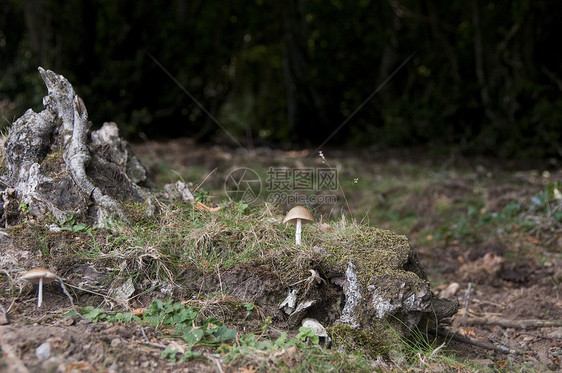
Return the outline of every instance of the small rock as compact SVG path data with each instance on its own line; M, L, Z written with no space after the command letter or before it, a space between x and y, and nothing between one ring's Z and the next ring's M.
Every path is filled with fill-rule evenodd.
M3 307L0 304L0 325L5 325L9 324L8 317L7 319L6 313Z
M121 342L120 338L114 338L113 340L112 338L111 344L110 342L111 347L115 348L119 346L120 344L121 346Z
M44 360L49 358L51 354L51 347L50 343L46 342L37 347L35 353L38 360Z
M310 318L305 318L302 322L302 326L310 329L315 335L319 337L320 343L329 349L331 343L331 339L323 325L320 324L317 320Z
M67 372L66 367L66 363L62 357L60 356L53 356L41 362L40 367L41 370L37 370L37 371L48 372Z
M450 284L444 289L439 293L439 298L451 298L456 295L457 292L460 286L458 282L453 282Z
M320 337L327 337L328 335L326 330L316 319L308 318L304 318L302 322L302 326L311 329L312 332L316 335Z
M163 190L164 188L164 197L168 199L178 199L187 202L194 201L193 195L189 189L189 186L181 181L177 181L176 183L172 183L164 185Z

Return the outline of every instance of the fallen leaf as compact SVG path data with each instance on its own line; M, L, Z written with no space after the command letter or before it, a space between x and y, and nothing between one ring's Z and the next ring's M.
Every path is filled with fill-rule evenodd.
M214 213L220 210L221 208L220 206L214 207L209 207L204 204L200 202L196 202L193 204L195 208L196 208L203 211L208 211L212 213Z
M132 313L134 316L138 316L138 317L142 316L142 314L148 309L143 307L144 308L138 308L133 310Z
M506 368L507 364L507 360L499 360L498 362L497 360L495 364L498 369L502 370Z

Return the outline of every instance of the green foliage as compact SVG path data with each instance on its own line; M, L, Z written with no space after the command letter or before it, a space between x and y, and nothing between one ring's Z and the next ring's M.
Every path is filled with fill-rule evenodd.
M310 328L302 327L302 325L299 329L299 332L295 338L295 340L303 342L307 340L308 339L314 344L318 344L319 342L319 337L313 333L311 329Z
M232 141L222 127L244 144L265 143L320 143L338 128L412 52L418 52L339 132L333 143L398 146L428 144L437 153L454 147L463 152L489 153L501 156L557 156L561 142L562 101L559 88L559 53L553 53L561 27L556 16L562 11L562 2L521 0L467 4L460 0L429 5L416 1L296 2L235 1L175 2L164 8L154 0L138 3L132 13L127 3L103 2L79 2L70 6L54 0L40 1L40 12L18 0L8 0L0 16L0 49L4 58L0 58L0 113L6 126L30 107L38 111L45 89L35 69L40 65L65 75L85 100L94 125L112 118L128 137L143 133L149 136L188 135L199 139ZM222 123L217 127L191 96ZM168 79L159 64L177 80Z
M483 212L472 206L468 206L466 214L457 218L453 224L443 226L435 234L435 238L443 238L447 241L453 239L467 240L476 236L478 231L484 227L491 226L499 230L519 228L525 231L529 231L536 228L537 224L541 224L546 220L551 220L557 223L562 223L562 195L560 191L562 190L560 182L552 183L546 185L543 191L530 197L530 202L528 207L523 206L517 201L511 201L505 205L501 211L496 213Z
M205 190L201 188L200 188L195 192L193 193L194 201L197 202L203 203L205 204L210 202L210 193Z
M409 337L402 340L405 347L404 351L406 359L412 364L418 364L421 355L429 360L435 360L438 358L443 358L438 355L439 351L445 347L449 341L441 342L436 339L429 336L427 330L421 330L417 327L410 331Z
M173 361L185 361L195 357L201 356L201 352L192 350L199 346L217 348L217 352L228 354L232 360L236 355L252 350L259 350L263 351L284 349L294 346L304 348L310 343L317 345L319 339L309 328L301 327L298 334L294 338L288 339L287 333L283 332L275 341L264 339L253 334L247 334L239 335L238 343L230 344L225 343L234 340L237 336L236 330L229 328L214 318L203 318L197 309L183 305L170 299L169 301L154 300L145 312L139 317L127 312L108 312L92 306L88 306L80 309L81 315L94 322L121 322L126 323L135 322L149 325L153 328L169 335L182 339L188 346L178 360L178 350L169 345L160 355ZM254 307L253 303L249 303L244 306L249 313ZM264 335L269 323L264 323ZM74 310L68 314L73 315Z
M86 233L92 237L92 228L84 223L80 223L76 222L73 214L71 212L64 220L57 222L61 230L65 231L69 231L75 233Z
M56 222L62 231L66 231L77 234L84 233L91 237L92 241L93 249L92 251L83 251L82 254L86 256L91 256L96 257L99 253L100 249L96 241L96 237L94 235L94 228L84 223L76 221L74 216L71 212L64 220ZM53 216L50 218L54 220Z
M246 334L240 335L237 343L230 345L226 344L222 344L216 352L225 354L225 362L230 363L245 356L250 355L258 351L264 351L269 355L295 347L302 349L308 349L309 353L313 351L320 351L318 344L318 337L308 328L301 327L298 334L294 337L289 339L286 332L282 332L280 336L275 340L265 339L254 334ZM310 342L313 346L309 345Z
M20 211L24 214L28 214L30 210L29 211L29 206L27 202L23 201L21 201L18 207L19 211Z
M90 306L86 306L80 310L80 314L85 317L85 318L94 322L99 322L103 321L108 322L121 322L125 323L136 322L140 322L141 320L139 317L127 312L119 312L115 313L111 312L105 312L104 310ZM75 313L72 310L71 314Z
M79 312L86 318L95 322L105 321L110 322L135 322L147 324L153 328L182 339L189 346L178 361L185 361L194 357L200 356L200 353L192 350L195 346L218 347L225 342L234 339L237 334L235 330L227 327L214 318L203 318L196 308L186 307L181 304L170 299L165 302L158 300L153 301L146 311L139 317L129 313L114 313L90 306L82 308ZM162 352L162 358L168 358L173 361L177 360L178 351L169 346Z
M143 314L143 320L149 323L153 328L157 328L163 325L167 326L180 324L191 325L192 322L196 320L197 316L197 312L191 308L186 308L180 303L174 303L171 299L165 302L157 299L153 301L146 311Z
M530 210L533 212L540 212L545 213L549 215L557 215L562 209L562 185L560 181L555 183L551 182L547 184L542 192L537 195L531 196L531 201ZM559 219L556 220L560 221Z
M235 207L239 215L244 215L247 211L249 208L249 204L243 200L235 203Z

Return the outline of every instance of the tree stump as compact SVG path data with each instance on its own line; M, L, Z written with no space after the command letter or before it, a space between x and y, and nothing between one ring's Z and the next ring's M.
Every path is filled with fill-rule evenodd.
M9 187L2 195L5 207L2 218L5 226L13 223L15 197L19 203L20 211L33 218L42 218L49 214L58 221L64 221L71 213L77 221L87 222L97 226L103 226L106 219L112 216L127 220L124 203L144 202L149 196L142 188L148 184L146 169L132 153L127 143L119 137L116 123L105 123L101 129L92 132L86 106L65 77L39 67L39 72L48 90L48 95L43 98L44 110L38 113L30 109L13 123L3 141L1 182Z
M441 320L452 316L458 311L457 299L439 299L434 294L414 250L405 236L372 227L358 227L347 229L339 227L334 234L340 238L312 248L300 248L307 253L304 263L308 263L310 276L297 281L292 276L292 268L298 268L302 263L287 264L275 261L236 267L216 275L206 275L190 270L192 293L221 291L248 301L259 300L259 305L274 321L293 329L302 325L302 321L308 318L316 320L327 329L335 344L368 351L373 354L395 348L417 328L422 331L436 327ZM317 239L320 245L322 235L318 232ZM277 257L290 257L278 252Z

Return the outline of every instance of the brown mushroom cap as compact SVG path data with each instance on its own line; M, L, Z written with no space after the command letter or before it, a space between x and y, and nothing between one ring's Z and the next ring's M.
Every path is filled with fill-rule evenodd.
M303 223L304 222L312 222L315 220L313 216L311 214L305 207L301 206L295 206L288 212L283 221L283 223L292 222L296 222L297 219L301 219Z
M57 275L47 269L38 267L40 268L35 268L28 271L19 278L32 283L38 283L42 278L44 283L48 283L57 280Z

